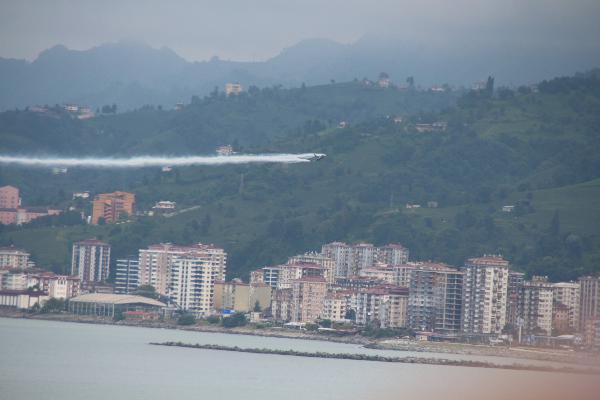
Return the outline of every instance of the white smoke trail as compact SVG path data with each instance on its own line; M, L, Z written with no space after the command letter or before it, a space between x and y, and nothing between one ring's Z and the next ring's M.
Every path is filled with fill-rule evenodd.
M121 168L133 168L157 166L180 166L203 165L245 164L250 163L297 163L310 162L311 153L304 154L267 154L245 155L217 156L179 156L175 157L163 156L139 156L128 158L94 158L96 157L82 158L42 157L12 156L0 155L0 164L13 164L25 166L52 167L98 167Z

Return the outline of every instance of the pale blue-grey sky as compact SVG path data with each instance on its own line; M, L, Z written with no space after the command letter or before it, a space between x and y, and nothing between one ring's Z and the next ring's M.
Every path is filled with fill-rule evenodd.
M581 47L596 51L600 30L600 0L377 0L369 1L347 0L195 0L164 1L152 0L54 0L0 0L0 57L34 59L40 51L60 43L72 49L86 49L103 43L124 40L142 41L155 47L167 46L188 60L204 60L216 55L222 58L237 60L263 60L277 54L281 49L307 38L327 38L349 44L365 35L380 35L419 42L439 44L478 41L522 44L528 42L539 45Z

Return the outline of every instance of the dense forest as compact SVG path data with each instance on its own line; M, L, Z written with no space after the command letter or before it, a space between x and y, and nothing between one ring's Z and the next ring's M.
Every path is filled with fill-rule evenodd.
M135 170L72 169L66 174L53 175L50 170L1 167L0 184L15 184L23 189L24 204L52 204L84 210L90 205L70 201L72 191L130 190L136 193L139 209L149 209L156 200L175 200L181 208L198 207L174 217L139 217L130 223L94 227L81 224L77 211L18 227L4 227L0 233L0 244L15 244L30 249L40 265L59 271L66 271L71 241L94 236L110 241L115 256L134 254L138 248L161 240L182 243L201 241L223 246L229 254L228 275L245 277L251 269L282 261L295 253L319 248L322 243L335 240L404 243L411 251L411 258L437 260L460 266L467 257L499 252L510 260L514 268L532 274L548 275L553 280L571 279L600 269L600 76L597 71L545 81L534 87L502 88L463 92L426 92L411 90L384 89L355 82L291 89L253 89L242 96L227 97L217 92L203 98L195 98L180 111L167 111L148 106L136 111L106 115L82 122L55 108L49 116L22 110L0 113L0 149L1 153L86 155L187 154L212 152L217 145L231 143L242 152L322 152L329 155L323 161L296 165L249 165L179 168L165 174L155 167ZM504 205L514 205L513 212L502 212ZM347 121L347 127L339 128L339 121Z

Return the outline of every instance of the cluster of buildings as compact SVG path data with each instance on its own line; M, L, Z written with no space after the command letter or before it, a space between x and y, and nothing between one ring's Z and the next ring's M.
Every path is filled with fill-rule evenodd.
M250 285L267 284L272 288L270 316L275 321L299 324L314 323L322 320L383 328L409 328L435 340L466 340L483 342L497 339L516 340L527 344L572 343L581 337L587 345L600 345L600 276L583 277L577 282L550 283L546 277L535 276L526 281L524 274L511 269L508 261L497 255L488 255L469 259L459 268L442 263L408 261L409 251L398 243L380 247L365 243L351 245L335 242L323 246L320 253L310 253L290 258L286 264L264 267L251 273Z
M110 244L90 238L73 244L70 277L32 269L28 253L13 247L0 249L0 305L28 308L51 297L72 298L82 294L95 294L73 310L101 315L114 312L119 301L132 301L136 309L125 308L127 312L142 313L149 307L156 311L157 306L131 297L143 287L151 286L165 305L204 317L216 314L251 313L253 320L265 319L299 327L328 320L341 326L363 326L373 328L408 328L431 340L459 340L485 342L500 340L516 340L524 344L579 343L600 348L600 275L581 277L578 282L549 282L546 277L536 276L526 279L523 273L512 270L508 261L495 254L468 259L461 268L435 262L409 261L409 250L400 244L377 246L367 243L349 244L337 241L323 245L320 252L311 252L291 257L283 264L262 267L251 272L249 284L237 279L225 281L227 256L223 248L205 244L181 245L162 243L139 249L138 254L112 261ZM97 300L92 307L92 298Z
M80 291L80 278L73 276L59 275L36 268L30 258L30 254L11 245L10 247L0 247L0 306L6 306L26 309L37 305L41 305L50 298L65 299L77 296Z
M20 225L28 223L37 218L50 215L57 215L61 213L61 210L47 207L38 207L22 206L19 188L12 186L2 186L0 189L0 224L5 225Z

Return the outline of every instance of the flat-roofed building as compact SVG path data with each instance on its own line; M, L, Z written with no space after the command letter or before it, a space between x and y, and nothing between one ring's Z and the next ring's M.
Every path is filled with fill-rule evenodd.
M8 185L0 187L0 209L16 209L20 207L21 201L18 188L13 186Z
M225 253L222 249L206 245L196 245L197 249L175 258L171 267L169 293L170 299L181 308L200 316L205 316L215 312L214 296L215 282L224 280L225 274Z
M171 244L172 243L162 243L149 246L148 249L139 249L139 285L152 285L160 295L169 295L172 283L172 272L177 259L184 256L190 256L205 260L210 260L210 263L218 265L219 274L217 280L225 280L227 254L224 250L215 246L199 243L187 246Z
M514 329L517 327L520 316L519 305L519 297L522 293L522 289L525 279L525 274L520 272L513 271L509 271L508 281L506 323L511 325Z
M398 328L407 326L407 321L408 289L389 285L385 285L377 287L357 290L356 299L356 324L364 326L374 324L382 328Z
M395 265L406 264L409 259L409 250L401 244L396 244L392 243L381 247L376 248L376 261L386 264L391 265Z
M311 264L315 264L323 268L325 272L324 276L326 280L329 284L333 284L335 281L335 260L322 254L313 252L309 252L289 258L287 264L307 263Z
M215 283L215 288L214 292L215 300L215 310L233 310L237 312L246 313L254 310L257 305L260 310L268 310L271 306L271 294L272 290L270 286L263 283L245 283L238 279L234 279L230 282L224 282L220 281Z
M309 322L314 322L320 317L323 312L324 300L327 290L327 282L323 276L305 276L301 278L294 280L292 284L292 306L291 321L304 323Z
M463 283L463 307L462 330L468 334L500 334L506 323L506 316L508 288L509 262L498 256L485 256L470 259L465 263Z
M135 292L140 285L140 279L139 258L131 256L129 257L117 259L115 265L115 284L114 291L118 294L129 294Z
M134 215L135 194L133 193L117 191L112 193L104 193L96 195L94 199L93 204L91 223L96 226L101 220L107 223L113 223L119 220L121 217Z
M86 289L91 282L102 282L109 278L110 270L110 256L111 248L109 244L96 239L89 239L73 243L72 251L71 275L78 276L81 280L81 284Z
M29 262L30 254L22 249L17 248L13 246L6 247L0 247L0 269L7 268L14 268L25 269L30 266Z
M580 295L581 287L579 282L559 282L552 284L553 292L553 300L555 304L562 304L567 307L569 324L568 331L575 332L579 330L580 310Z
M461 329L463 272L442 263L432 263L428 262L420 264L411 270L410 287L408 305L408 326L416 330L446 334L458 334Z
M552 329L553 303L553 290L552 285L548 282L547 277L534 277L529 281L525 281L521 289L521 293L519 297L519 304L520 316L523 322L522 330L525 334L544 335L551 335Z
M589 327L588 321L595 321L600 319L600 274L588 276L579 278L580 288L580 323L581 331Z

